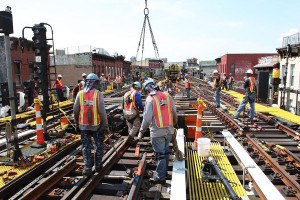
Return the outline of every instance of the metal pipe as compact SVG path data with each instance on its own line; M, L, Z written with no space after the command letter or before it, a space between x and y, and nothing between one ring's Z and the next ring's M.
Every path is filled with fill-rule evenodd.
M226 190L229 194L231 199L235 200L239 200L240 199L238 195L235 192L231 186L228 180L223 173L219 167L217 163L214 158L210 156L208 159L208 160L214 169L216 173L219 177L222 182L223 183Z
M16 130L16 111L15 98L16 98L14 94L13 79L12 73L11 58L10 45L10 41L9 34L5 34L4 38L6 55L7 76L8 80L9 96L9 97L11 113L11 120L12 132L14 136L14 144L15 148L14 153L14 161L17 161L20 156L22 156L22 153L19 147L18 137L18 133Z
M296 112L295 112L297 116L299 114L298 103L298 92L300 91L296 90Z

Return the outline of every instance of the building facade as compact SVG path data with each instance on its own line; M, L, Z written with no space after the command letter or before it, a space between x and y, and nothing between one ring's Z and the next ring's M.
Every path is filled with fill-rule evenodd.
M145 60L139 61L132 63L132 70L133 70L135 74L141 74L143 71L145 74L145 76L151 76L149 77L159 76L163 75L164 64L162 60L150 59Z
M94 73L101 77L101 73L106 77L110 76L111 79L115 79L117 75L118 76L123 76L121 75L129 76L131 75L131 71L130 67L131 63L130 61L125 61L125 57L121 55L109 56L111 55L90 52L73 54L65 54L60 52L60 55L56 55L55 60L56 58L56 73L63 75L62 81L64 85L74 85L78 83L82 78L82 73L87 73L85 74ZM51 57L51 62L53 65L53 57Z
M35 61L34 45L32 41L28 41L27 45L23 47L20 44L19 39L14 37L10 37L11 62L13 77L13 81L14 81L16 85L16 89L19 91L23 91L24 82L29 80L33 80L33 79L35 75L34 71ZM0 80L1 78L0 83L4 83L7 82L7 73L6 64L5 53L1 54L0 65L0 74L1 72ZM0 45L1 51L5 52L4 49L4 38L0 36Z
M251 70L255 71L254 67L257 63L258 65L258 58L263 57L277 55L274 53L261 53L257 54L253 53L254 54L226 54L219 58L214 59L217 63L217 69L221 74L225 73L227 74L232 73L232 74L237 81L243 81L243 76L244 78L246 71L249 69L253 69Z
M278 100L278 105L294 114L300 115L300 38L300 33L299 33L283 38L283 44L281 48L276 48L279 55L280 61L279 59L280 65L280 77L282 81L279 86L280 88ZM284 90L285 86L284 85L285 73L286 71L286 90ZM290 44L290 47L288 51L287 45Z
M217 64L215 60L210 60L206 61L199 61L199 63L200 69L204 76L209 77L210 73L211 73L215 70L217 69Z

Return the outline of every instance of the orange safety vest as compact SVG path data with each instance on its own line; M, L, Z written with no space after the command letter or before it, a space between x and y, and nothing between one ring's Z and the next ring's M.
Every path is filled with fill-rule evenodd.
M226 76L224 76L223 78L224 82L226 80Z
M89 125L96 126L100 125L100 118L98 106L99 104L99 90L94 89L94 90L89 91L88 93L84 93L83 90L79 92L80 113L79 116L79 124L82 125ZM90 123L88 118L89 118L88 114L89 112L89 108L91 111L91 121Z
M131 90L126 93L125 92L124 99L124 109L127 110L133 110L135 107L135 98L136 90L133 89ZM129 100L128 98L130 98L130 102ZM129 101L129 103L125 103L127 102Z
M256 82L254 77L250 77L248 78L249 80L250 89L251 93L255 92L255 90Z
M62 89L63 85L61 81L58 79L55 80L59 83L57 84L55 84L55 88L59 88Z
M233 81L233 77L230 77L229 80L229 82L232 82Z
M166 92L160 92L160 91L156 93L156 95L151 96L153 100L153 104L154 114L155 120L157 127L161 128L165 127L169 127L173 125L173 120L172 107L170 95Z
M218 79L214 79L213 86L214 87L220 87L220 82L221 80L219 78L218 84L216 80Z
M185 83L185 88L193 89L192 88L192 84L186 80Z

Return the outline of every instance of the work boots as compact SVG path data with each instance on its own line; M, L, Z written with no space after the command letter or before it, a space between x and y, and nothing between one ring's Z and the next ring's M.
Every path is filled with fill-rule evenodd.
M93 174L91 169L89 169L89 170L83 169L82 174L84 175L82 176L91 177Z

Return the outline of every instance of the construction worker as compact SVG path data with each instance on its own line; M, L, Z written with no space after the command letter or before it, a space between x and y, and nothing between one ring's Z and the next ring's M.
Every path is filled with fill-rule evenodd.
M74 87L72 91L73 100L75 100L78 93L79 92L84 88L85 82L86 81L82 81L75 86Z
M244 97L237 110L234 116L235 119L239 119L238 118L240 114L244 109L248 102L249 102L250 106L250 119L251 123L253 123L255 108L256 89L256 84L252 69L248 69L246 72L247 79L245 80L244 85L245 92Z
M230 73L229 76L230 76L228 84L228 90L231 90L234 83L234 76L233 78L232 73Z
M104 74L102 73L100 77L100 90L103 91L105 90L105 84L106 80Z
M83 176L92 176L92 170L91 149L92 145L91 138L92 136L94 140L94 159L95 169L98 173L102 168L103 146L104 133L109 132L108 127L107 117L105 109L104 100L103 94L98 90L95 89L98 83L98 78L96 74L92 73L87 76L85 85L84 89L80 91L77 95L74 105L74 116L76 124L77 129L79 128L81 132L82 148L84 163Z
M213 82L213 74L214 73L210 72L210 82Z
M61 79L62 79L62 75L60 73L57 77L57 78L54 83L53 82L52 88L55 88L56 90L59 101L65 101L64 95L62 90L63 86Z
M87 74L86 73L82 73L82 81L86 81L85 80L87 76Z
M225 87L226 90L228 90L227 85L228 80L227 82L228 78L226 75L226 73L222 74L225 76L223 76L222 85L222 89L223 91Z
M176 110L172 97L166 92L161 91L159 87L155 83L153 80L147 80L144 84L143 88L145 92L148 96L146 99L145 108L141 127L138 138L140 141L149 126L150 126L150 136L152 145L156 155L157 164L156 173L153 178L150 179L151 181L156 182L164 183L166 179L167 168L168 166L170 154L169 144L172 138L172 134L174 133L174 127L177 123L177 119Z
M134 136L138 133L141 125L139 111L143 111L144 107L142 101L140 92L139 92L142 88L142 86L140 82L134 82L132 86L132 89L126 93L125 94L123 98L123 104L122 102L124 118L126 119L126 124L127 122L129 137L128 135L128 139L132 144L134 140Z
M213 71L214 76L213 89L215 92L216 107L219 108L220 106L220 98L221 84L221 80L219 72L216 70Z
M186 74L185 77L185 86L187 97L189 100L190 98L190 91L192 87L192 85L189 78L190 78L189 74Z

